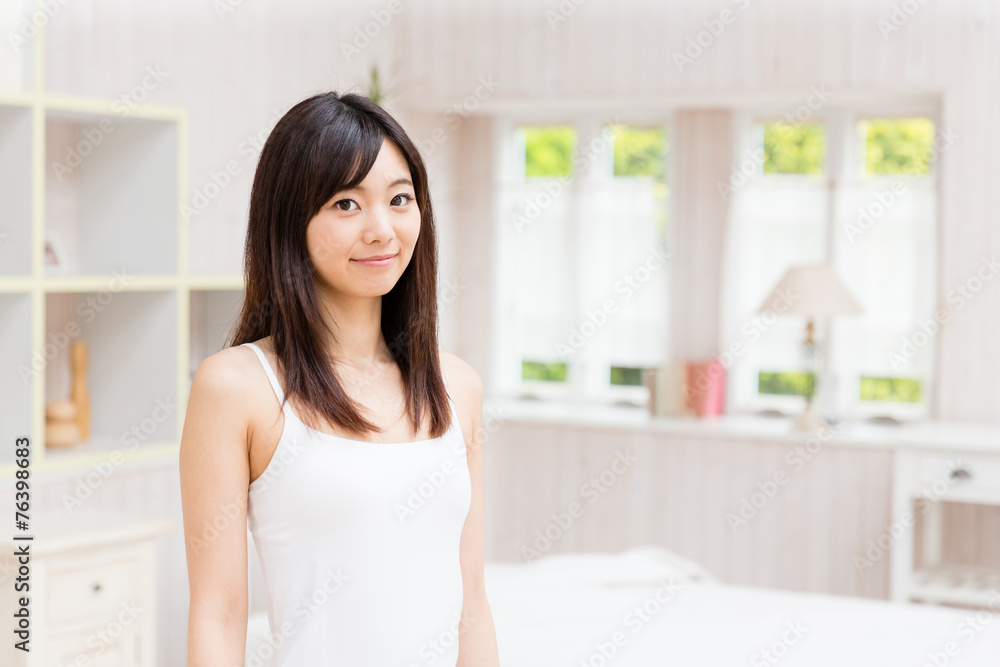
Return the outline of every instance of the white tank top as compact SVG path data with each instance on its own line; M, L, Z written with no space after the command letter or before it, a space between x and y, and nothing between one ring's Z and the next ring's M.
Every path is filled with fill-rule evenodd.
M460 615L464 599L460 562L460 537L471 503L471 484L464 441L453 399L448 395L453 420L446 434L437 438L405 443L371 443L318 432L305 425L285 403L282 435L266 470L249 485L247 517L267 589L267 612L276 667L313 667L377 665L381 667L456 666L458 656ZM280 404L284 396L274 371L258 346L245 342L257 353Z

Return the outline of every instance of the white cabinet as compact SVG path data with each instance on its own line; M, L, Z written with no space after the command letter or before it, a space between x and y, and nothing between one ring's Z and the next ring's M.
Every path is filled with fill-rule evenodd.
M170 519L154 520L126 514L88 514L55 513L35 516L27 533L35 538L29 541L0 538L3 555L3 583L0 587L0 615L5 621L4 634L8 637L0 647L0 664L9 667L66 667L85 664L89 667L151 667L156 664L156 580L155 541L157 534L175 527ZM11 639L15 614L22 606L21 597L27 597L29 652L18 650ZM26 569L10 555L27 544L30 554ZM28 591L17 591L14 584L28 582Z
M937 603L952 603L976 606L996 605L1000 600L1000 562L994 567L975 567L951 564L943 561L943 502L951 502L1000 506L1000 442L995 448L967 449L952 447L932 450L918 447L903 447L897 450L894 480L893 513L901 538L892 545L891 584L890 598L895 601L916 600ZM913 539L912 522L919 517L923 519L923 536L919 544ZM918 549L922 564L918 570L915 565Z

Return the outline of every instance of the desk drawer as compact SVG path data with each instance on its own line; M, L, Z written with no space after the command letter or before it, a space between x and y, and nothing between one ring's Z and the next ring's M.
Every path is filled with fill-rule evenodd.
M69 667L79 665L90 667L136 667L138 652L138 635L134 628L127 628L106 644L108 627L100 626L104 636L99 635L96 628L86 629L53 639L50 644L45 662L46 667Z
M923 454L916 457L917 491L924 496L945 498L951 495L972 495L986 497L996 497L1000 503L1000 457L986 454Z
M46 601L46 615L54 626L71 625L81 622L91 622L97 617L113 619L118 617L120 612L131 613L125 605L144 607L144 601L136 599L140 585L140 562L135 552L120 552L112 556L96 557L56 557L50 560L48 593Z

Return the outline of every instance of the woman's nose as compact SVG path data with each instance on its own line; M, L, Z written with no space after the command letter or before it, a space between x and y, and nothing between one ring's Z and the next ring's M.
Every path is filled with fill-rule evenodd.
M385 206L376 206L369 210L369 214L366 227L366 231L370 236L381 239L389 238L392 234L392 226L389 209Z

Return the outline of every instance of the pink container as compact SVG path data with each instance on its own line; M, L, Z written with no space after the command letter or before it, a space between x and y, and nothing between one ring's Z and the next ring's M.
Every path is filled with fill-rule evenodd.
M705 361L691 361L685 363L685 383L684 387L685 407L688 414L693 414L699 417L709 417L724 414L725 386L726 369L716 358Z

